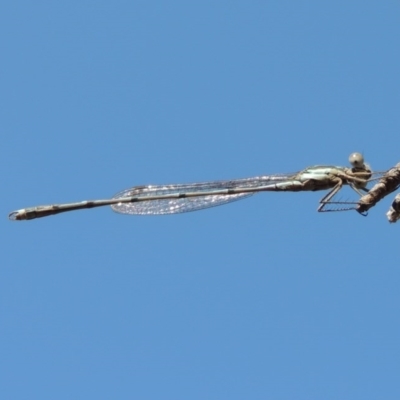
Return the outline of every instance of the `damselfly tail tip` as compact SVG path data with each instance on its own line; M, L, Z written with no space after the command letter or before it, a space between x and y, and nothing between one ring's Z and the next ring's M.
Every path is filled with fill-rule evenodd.
M18 211L14 211L9 214L8 218L13 221L18 220L26 219L24 218L25 212L25 210L16 210Z

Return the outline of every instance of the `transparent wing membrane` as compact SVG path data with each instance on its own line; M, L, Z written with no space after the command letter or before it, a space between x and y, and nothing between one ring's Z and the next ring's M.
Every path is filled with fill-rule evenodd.
M222 194L209 194L209 192L241 188L258 188L273 183L283 182L293 175L284 174L286 175L267 176L263 176L243 179L186 184L159 185L139 186L125 190L115 195L113 199L121 199L129 197L136 198L140 198L140 201L129 203L119 203L111 206L114 211L125 214L146 215L174 214L188 212L221 205L249 197L254 193ZM189 193L196 193L200 196L182 198L154 200L143 201L143 198L156 196L183 195ZM208 193L202 197L201 193Z
M114 211L124 214L141 215L151 215L174 214L199 210L225 204L231 202L236 201L250 196L253 194L237 194L233 195L212 195L200 197L177 199L152 200L135 203L121 203L111 206Z

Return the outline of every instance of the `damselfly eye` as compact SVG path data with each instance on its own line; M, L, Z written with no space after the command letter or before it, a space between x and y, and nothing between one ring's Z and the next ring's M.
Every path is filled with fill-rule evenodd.
M350 155L349 160L350 164L354 167L356 167L360 168L364 166L364 160L363 156L359 153L355 152Z

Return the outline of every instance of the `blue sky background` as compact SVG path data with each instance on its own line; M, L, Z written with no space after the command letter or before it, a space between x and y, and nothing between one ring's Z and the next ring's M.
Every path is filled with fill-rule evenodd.
M400 299L399 224L390 226L384 217L391 199L381 202L366 219L354 212L318 214L315 209L323 193L268 193L222 207L175 216L139 217L117 215L108 208L82 211L25 222L8 222L8 212L28 206L109 197L133 185L238 178L270 173L295 171L314 164L346 165L349 153L361 150L374 169L384 170L399 162L400 102L400 4L396 1L195 1L79 1L16 1L3 3L0 18L1 48L1 162L2 200L0 291L0 385L3 399L398 399L400 395Z

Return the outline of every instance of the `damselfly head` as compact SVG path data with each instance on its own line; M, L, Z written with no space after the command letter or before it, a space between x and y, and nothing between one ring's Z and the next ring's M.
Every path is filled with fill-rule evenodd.
M352 153L349 157L349 161L351 165L355 168L360 169L364 169L365 167L364 159L361 153L355 152L356 153Z

